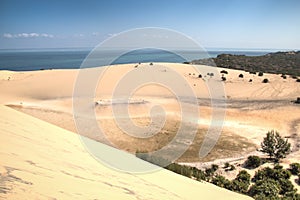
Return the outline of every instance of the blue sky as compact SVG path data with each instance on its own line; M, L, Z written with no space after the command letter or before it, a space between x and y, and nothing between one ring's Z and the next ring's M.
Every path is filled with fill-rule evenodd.
M224 0L220 1L212 0L207 1L195 0L163 0L159 1L143 0L81 0L59 0L23 0L0 0L0 49L37 48L93 47L112 35L129 29L147 27L159 27L171 29L181 32L193 38L203 46L207 48L253 48L276 49L300 49L300 0L294 0Z

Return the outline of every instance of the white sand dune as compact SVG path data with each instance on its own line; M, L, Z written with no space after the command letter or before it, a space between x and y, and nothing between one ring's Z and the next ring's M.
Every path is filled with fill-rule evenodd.
M204 199L251 199L251 198L226 190L204 182L198 182L173 173L166 170L162 170L147 174L134 175L132 174L119 172L106 167L95 160L84 149L77 135L37 119L4 106L0 106L0 139L1 143L0 148L0 198L7 199L195 199L199 198ZM141 165L145 165L145 168L149 164L141 160L136 159ZM132 155L127 154L128 159L132 159ZM101 148L105 148L102 144L98 143ZM118 149L116 153L120 152Z
M0 185L0 198L11 199L45 199L49 198L66 199L189 199L201 198L208 199L245 199L249 198L225 190L206 183L197 182L164 170L152 174L134 175L120 173L105 167L93 159L82 146L78 135L63 129L76 132L72 114L72 96L78 70L45 70L24 72L0 71L0 170L1 174ZM160 78L167 78L173 69L181 75L199 99L200 106L194 105L201 113L198 124L209 127L212 110L209 104L210 92L207 85L223 84L225 92L224 97L228 99L228 106L223 130L231 135L238 135L255 144L259 145L266 132L273 129L277 130L284 136L289 137L294 149L293 153L283 162L288 164L300 158L299 148L295 148L300 143L299 136L300 107L290 102L300 95L300 84L290 77L283 79L279 75L271 74L265 74L261 77L238 70L225 69L228 73L226 83L221 82L219 72L223 69L201 66L202 78L198 78L199 72L191 65L168 63L154 63L149 72L149 63L143 63L136 69L135 64L131 64L89 69L92 73L96 70L105 70L105 76L99 81L99 85L95 92L94 102L100 102L99 110L96 109L97 119L109 119L113 117L110 108L105 107L107 102L111 102L111 96L117 84L126 73L135 70L140 70L141 74L140 79L150 75ZM141 119L138 123L148 125L149 119L144 120L153 105L162 105L170 115L177 116L180 111L172 93L163 87L154 84L139 88L133 95L129 111L132 117ZM10 105L18 106L20 110L41 119L64 128L60 128L3 106ZM113 124L105 124L107 130L116 133L117 129ZM270 82L266 84L262 83L263 78L268 78ZM213 71L216 75L211 77L206 74ZM117 104L123 104L123 100L116 99ZM149 164L139 160L144 166ZM237 77L242 73L244 78ZM173 86L177 84L175 79Z

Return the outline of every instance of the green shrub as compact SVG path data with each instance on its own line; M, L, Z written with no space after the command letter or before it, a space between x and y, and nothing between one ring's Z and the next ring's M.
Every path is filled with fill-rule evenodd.
M289 179L291 177L291 173L287 170L282 168L282 166L278 165L273 168L275 169L273 169L269 167L264 168L260 170L256 171L254 177L252 179L253 182L256 182L262 180L268 179L272 179L276 181L279 181L281 179Z
M249 156L245 162L245 167L249 169L253 169L259 167L262 163L262 161L260 157L256 156Z
M227 74L228 74L228 71L224 70L223 70L221 71L220 72L220 73Z
M230 167L230 166L229 162L227 162L225 163L223 168L225 169Z
M213 184L223 188L228 188L226 189L230 188L230 181L223 176L219 175L218 175L213 178L212 179L211 183L213 183Z
M265 79L261 82L264 83L268 83L270 81L267 79Z
M258 75L259 76L263 76L263 72L259 72Z
M266 179L264 180L260 180L250 187L248 194L256 199L261 199L263 195L266 199L275 198L273 199L278 199L280 188L278 184L279 183L272 179Z
M231 189L234 191L242 193L247 193L248 189L250 185L250 181L251 177L249 173L247 171L243 170L241 171L240 171L236 178L232 181L231 185Z
M285 179L281 178L280 180L279 178L278 184L279 182L280 189L279 194L284 195L288 193L295 192L294 186L292 182L288 179Z
M300 172L300 163L294 163L290 164L289 172L290 171L293 175L298 175Z
M218 170L219 166L214 164L212 164L210 168L205 169L205 172L208 177L209 177L213 176L216 171Z

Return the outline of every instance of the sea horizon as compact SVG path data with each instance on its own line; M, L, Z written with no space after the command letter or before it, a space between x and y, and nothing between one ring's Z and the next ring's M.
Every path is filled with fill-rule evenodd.
M16 49L0 49L0 70L23 71L28 71L52 69L77 69L81 68L84 61L93 49L90 47L77 47L75 48L38 48ZM228 54L252 56L258 56L281 51L296 51L298 50L286 49L274 49L252 48L222 48L210 47L200 51L192 50L175 50L177 53L162 50L152 49L144 49L134 50L126 53L114 59L115 51L119 51L121 50L113 49L102 51L99 55L99 59L93 60L92 61L89 67L98 67L107 65L107 60L112 59L113 61L108 64L123 64L145 62L171 62L178 63L189 62L193 60L208 58L213 58L221 54ZM187 57L184 58L180 56L180 52Z

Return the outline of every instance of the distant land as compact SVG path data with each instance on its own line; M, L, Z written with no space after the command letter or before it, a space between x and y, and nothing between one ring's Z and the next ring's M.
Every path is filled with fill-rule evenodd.
M250 72L263 72L277 74L285 74L295 76L300 76L300 51L290 51L286 52L269 53L265 55L257 56L235 55L231 54L220 54L215 58L201 59L192 61L191 64L198 64L228 68L242 70Z

